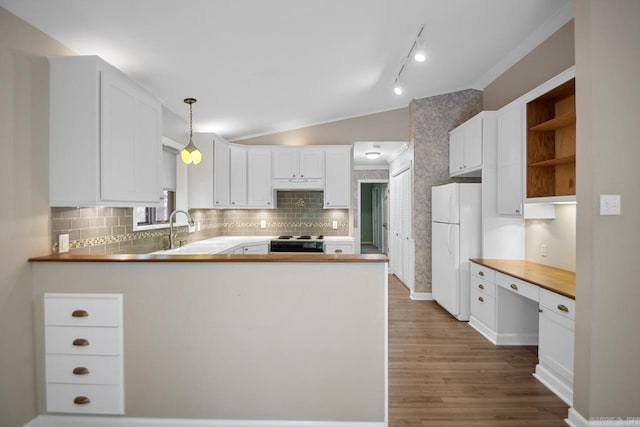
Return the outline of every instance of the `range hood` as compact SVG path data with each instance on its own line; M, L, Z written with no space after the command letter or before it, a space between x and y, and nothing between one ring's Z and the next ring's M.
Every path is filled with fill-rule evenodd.
M276 191L295 191L293 190L302 191L308 190L311 191L324 191L324 179L316 179L292 178L290 179L272 179L272 189Z

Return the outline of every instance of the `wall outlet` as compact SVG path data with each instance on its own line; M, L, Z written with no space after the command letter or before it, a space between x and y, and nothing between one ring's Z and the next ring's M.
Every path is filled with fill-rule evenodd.
M266 220L264 219L263 218L260 222L260 227L263 229L267 228L266 227Z
M338 222L334 220L333 222L332 220L332 229L336 230L338 227Z
M69 252L69 234L60 234L58 238L58 252L61 253L65 253Z
M192 233L196 231L196 225L192 226L188 226L188 233Z
M540 255L543 257L547 257L548 253L548 249L546 244L541 244L540 249Z
M196 225L196 229L197 231L201 231L201 222L199 221L197 221Z

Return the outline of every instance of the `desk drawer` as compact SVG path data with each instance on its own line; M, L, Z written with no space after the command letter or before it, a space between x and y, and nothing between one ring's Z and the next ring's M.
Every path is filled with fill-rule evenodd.
M101 356L67 355L50 354L46 356L46 382L51 383L90 384L118 384L122 383L122 358L119 356Z
M470 262L470 267L472 275L490 282L495 282L495 271L491 269L472 262Z
M120 326L122 317L121 310L121 303L122 299L120 294L57 294L45 294L44 300L45 314L45 325L74 326L111 326L115 327Z
M124 404L123 389L121 385L87 385L65 384L47 384L47 410L51 412L83 413L104 414L124 414Z
M495 329L495 299L491 296L486 295L475 288L471 288L470 311L471 315L491 329Z
M502 287L515 293L523 296L534 301L539 301L539 290L538 286L505 274L501 273L496 273L496 284Z
M544 289L539 289L540 301L540 306L541 306L571 320L575 320L575 302L574 300Z
M495 283L480 278L475 276L471 276L470 283L471 289L475 289L480 292L488 296L495 297Z

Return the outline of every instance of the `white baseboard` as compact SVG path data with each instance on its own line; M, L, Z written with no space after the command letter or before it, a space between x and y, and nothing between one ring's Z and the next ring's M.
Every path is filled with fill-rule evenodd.
M430 301L433 300L432 293L415 292L411 291L410 296L411 300L426 300Z
M496 340L496 345L505 345L528 346L538 346L538 334L536 333L529 334L521 333L498 333Z
M537 363L535 372L533 376L563 400L567 405L572 406L573 402L572 400L573 396L573 389L559 378L543 366Z
M258 420L229 420L207 419L181 419L149 418L90 416L48 415L42 415L32 421L24 427L87 427L91 426L108 427L147 427L151 426L166 427L289 427L385 427L385 422L350 422L328 421L302 421Z
M470 316L469 325L477 331L493 344L496 345L497 336L495 332L489 328L483 323L472 316Z
M565 421L570 427L599 427L603 426L618 427L640 427L640 417L598 417L591 420L587 420L573 408L569 408L568 417Z

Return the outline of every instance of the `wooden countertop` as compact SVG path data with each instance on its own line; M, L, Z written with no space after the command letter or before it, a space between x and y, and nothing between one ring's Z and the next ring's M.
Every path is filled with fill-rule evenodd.
M375 254L362 254L356 255L342 254L338 255L328 254L289 254L285 253L265 254L246 254L190 255L120 254L106 255L77 255L66 253L30 258L30 262L301 262L324 263L385 263L389 261L385 255Z
M544 265L524 260L483 259L471 259L470 261L503 273L537 285L548 290L570 298L575 299L575 273L570 271Z

